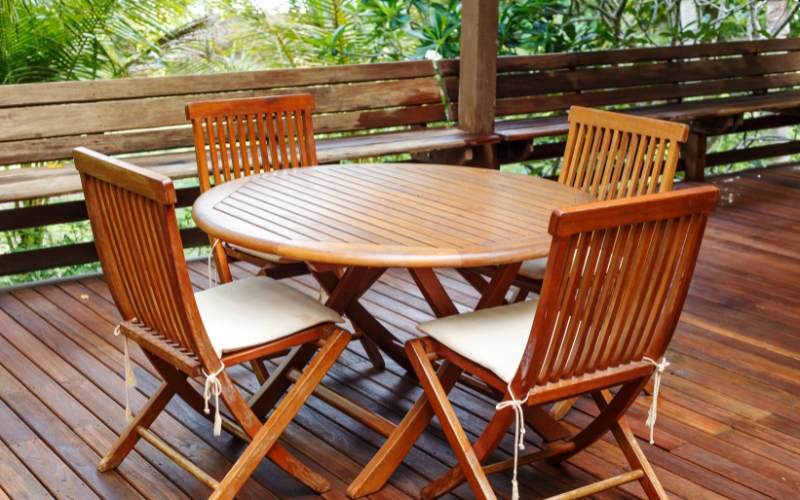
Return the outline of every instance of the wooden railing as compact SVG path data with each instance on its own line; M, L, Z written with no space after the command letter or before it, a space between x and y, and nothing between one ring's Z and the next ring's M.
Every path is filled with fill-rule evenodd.
M8 253L0 255L0 276L19 274L60 267L80 265L99 261L93 240L65 245ZM2 211L0 218L0 232L42 227L58 224L81 222L89 219L83 199L67 202ZM208 238L198 227L180 230L184 248L192 248L210 244ZM189 207L199 195L199 187L177 189L178 199L176 207ZM11 211L14 216L8 216Z
M800 140L792 140L781 143L707 154L706 159L706 170L721 166L767 158L772 158L796 154L800 154ZM738 127L724 133L728 134L741 133L774 128L785 127L800 124L800 116L780 115L770 115L746 120ZM563 156L566 143L562 142L552 142L540 144L536 143L532 152L525 161L559 158ZM677 171L685 171L684 161L680 158Z
M157 150L162 153L136 157L133 162L177 179L196 176L193 140L182 108L188 100L311 92L317 100L316 131L335 133L317 142L319 163L412 152L415 160L442 163L465 163L473 148L492 158L491 165L562 157L565 145L557 139L565 131L536 135L531 149L531 139L517 140L502 135L502 127L509 122L496 122L494 134L470 134L453 127L443 127L445 108L454 106L453 96L440 96L437 74L452 80L458 73L446 74L440 68L454 63L440 62L437 71L430 60L345 67L307 68L230 74L6 86L0 104L0 165L68 159L72 147L82 145L114 155ZM57 169L35 168L0 172L0 203L73 194L80 192L79 175L69 163ZM91 241L0 255L0 276L89 263L98 260ZM86 221L87 215L83 201L70 201L42 206L0 210L0 232ZM800 124L800 105L772 115L742 120L743 115L690 123L694 136L710 137ZM800 153L800 140L704 155L702 163L692 159L689 170L698 178L710 167ZM791 50L800 55L800 40L758 42L753 51L779 52ZM185 248L209 244L205 235L197 229L181 231ZM199 194L197 188L180 189L178 207L189 207ZM598 54L551 54L538 57L545 61L593 58ZM517 60L529 63L538 56L501 58L500 67L513 70ZM794 86L799 73L790 71L776 80ZM722 50L709 45L679 49L686 51ZM753 96L773 96L757 85ZM566 124L564 117L550 117L545 113L532 119L557 119ZM616 51L601 57L620 58L624 51ZM586 92L594 98L602 98L605 92ZM574 92L566 97L578 99L582 92ZM386 133L387 126L404 130ZM791 94L800 102L800 89ZM451 93L457 88L451 80L449 87ZM677 169L685 169L682 159Z

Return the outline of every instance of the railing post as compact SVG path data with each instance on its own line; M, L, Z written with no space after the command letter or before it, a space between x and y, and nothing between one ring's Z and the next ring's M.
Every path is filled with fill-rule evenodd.
M703 182L704 178L706 165L707 135L695 132L690 132L687 142L682 146L681 156L683 157L685 168L685 179L689 181Z
M493 131L495 112L496 78L498 24L498 0L462 0L462 27L461 40L458 127L462 130L475 133L489 133Z

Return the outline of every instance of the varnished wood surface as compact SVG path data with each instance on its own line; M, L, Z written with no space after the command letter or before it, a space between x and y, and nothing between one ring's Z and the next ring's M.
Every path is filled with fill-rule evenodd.
M762 170L711 179L723 194L720 207L712 213L687 303L667 357L672 364L663 378L654 446L647 444L644 423L651 398L640 394L628 417L631 429L672 499L796 499L800 481L797 466L800 461L800 334L798 330L800 241L796 235L800 218L800 167ZM0 498L35 498L182 499L202 497L210 491L148 445L140 445L118 471L100 475L95 469L101 455L125 427L122 340L113 336L113 326L118 320L105 283L95 278L0 293ZM312 397L279 441L310 467L331 481L333 489L324 499L344 499L344 490L385 439ZM324 382L397 423L421 393L421 389L389 360L387 372L375 372L358 343L351 344ZM610 435L560 467L539 464L520 468L523 498L541 498L625 472L623 455L614 449ZM178 445L220 479L243 447L227 436L211 438L211 424L176 402L153 430L173 447ZM365 306L401 338L408 338L417 323L433 318L409 274L390 270L364 297ZM420 488L455 464L440 427L434 421L386 488L370 498L382 500L416 499ZM264 460L239 497L245 499L316 498L311 492ZM494 403L460 386L455 389L455 411L472 440L493 413ZM132 350L139 387L131 393L135 412L158 387L154 372L138 350ZM444 271L441 279L461 311L473 307L478 295L452 271ZM583 397L565 419L569 426L585 426L595 403ZM643 491L630 485L593 496L599 499L642 499ZM255 390L256 379L246 367L231 370L234 378L245 391ZM191 277L196 290L208 286L205 262L191 264ZM502 498L510 498L510 474L493 475L489 480ZM311 295L318 291L311 277L287 282ZM509 433L494 459L510 459L512 451ZM542 443L530 432L526 434L526 452L534 451ZM461 488L451 498L472 498L468 490ZM233 267L238 277L248 276L253 270Z
M227 183L206 193L195 202L193 215L199 227L210 234L237 245L294 259L332 264L383 267L453 267L511 263L546 255L551 241L546 229L553 208L588 202L591 198L577 190L548 180L491 170L433 165L395 164L360 164L285 170L263 174Z
M175 178L194 174L196 168L193 155L174 151L193 146L193 134L183 112L188 102L311 93L316 103L313 120L315 133L344 136L320 139L318 145L320 163L337 162L341 160L385 156L496 143L500 139L492 134L465 132L454 127L426 127L448 121L433 63L429 61L406 61L402 62L315 68L287 69L207 75L10 85L0 97L0 122L15 124L0 130L0 165L69 159L73 148L86 147L110 155L155 152L152 165ZM68 164L61 168L32 168L21 177L0 171L0 202L68 194L80 190L73 167ZM372 133L351 135L355 131Z

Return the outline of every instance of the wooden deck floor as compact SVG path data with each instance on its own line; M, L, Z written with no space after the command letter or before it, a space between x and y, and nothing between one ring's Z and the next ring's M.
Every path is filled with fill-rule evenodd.
M714 179L724 193L721 207L712 215L689 299L668 356L671 365L663 380L655 447L646 443L643 422L651 399L642 395L629 413L629 422L672 498L703 499L800 498L800 170L787 166ZM116 472L98 474L95 464L125 426L122 342L111 333L118 317L102 279L92 278L0 293L0 498L205 498L208 489L143 442ZM383 441L378 435L312 397L282 438L283 444L333 483L333 490L324 497L343 498L346 486ZM327 384L394 421L398 421L422 390L395 365L380 373L372 369L358 345L352 345L326 379ZM608 437L560 468L542 464L521 468L522 498L538 498L621 472L624 458ZM213 475L221 478L242 446L226 436L214 439L209 424L175 401L156 423L155 431ZM373 497L383 499L415 498L419 488L455 462L439 426L434 422L384 490ZM369 309L392 328L406 335L431 315L407 274L394 271L382 279L366 297ZM313 498L312 493L265 460L239 498ZM467 390L456 389L453 398L466 429L474 438L493 411L492 404ZM138 389L131 394L135 412L158 385L153 372L136 349ZM475 303L476 295L450 271L441 274L454 299L466 310ZM566 418L568 426L584 426L595 409L585 397ZM603 493L595 498L644 498L638 484ZM245 392L255 389L255 379L249 371L236 367L232 371ZM198 289L207 286L207 272L203 263L192 264L192 277ZM492 480L501 497L510 498L509 476L494 476ZM498 459L510 457L510 434L498 454ZM309 279L292 283L313 294ZM460 488L454 497L472 498L468 488ZM530 450L540 442L529 432Z

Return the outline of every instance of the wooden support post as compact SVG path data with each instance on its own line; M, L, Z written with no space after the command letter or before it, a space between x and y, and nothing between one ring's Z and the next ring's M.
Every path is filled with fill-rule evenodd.
M691 132L686 143L682 146L682 156L684 160L685 170L685 179L689 181L696 181L700 182L704 181L704 173L706 165L707 135Z
M475 133L492 133L494 128L496 84L497 45L498 27L498 0L464 0L462 4L462 25L460 63L458 127L462 130ZM497 163L496 158L496 147L482 152L487 158L482 159L482 166L495 167Z

